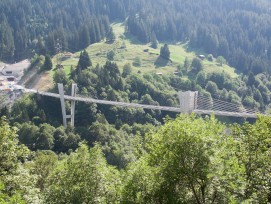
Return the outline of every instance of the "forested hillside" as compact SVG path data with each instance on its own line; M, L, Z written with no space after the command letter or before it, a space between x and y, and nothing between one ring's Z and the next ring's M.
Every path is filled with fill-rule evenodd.
M224 56L230 64L246 74L250 71L256 74L266 71L270 71L271 43L271 32L270 1L266 0L255 1L251 0L212 0L204 1L172 0L168 1L158 0L145 1L141 0L132 1L128 0L100 0L58 1L46 0L38 1L30 0L19 2L15 0L2 0L0 4L1 16L0 20L1 28L1 45L0 58L4 60L18 60L30 56L34 50L41 54L47 52L54 55L58 38L61 42L63 47L67 47L75 51L82 49L91 43L97 42L104 38L108 31L110 22L118 19L124 21L128 16L127 29L144 43L157 40L162 41L189 41L191 47L198 48L215 56Z
M75 50L79 50L85 47L91 43L97 42L104 38L109 28L109 18L112 21L118 18L123 19L126 15L123 1L99 1L93 0L89 1L85 0L71 0L67 1L63 0L59 1L47 0L38 1L32 0L23 1L13 0L4 0L0 2L1 18L0 16L1 34L1 44L0 59L12 61L31 56L32 52L35 51L41 54L48 52L52 55L56 52L57 39L59 39L63 47L69 47Z
M246 73L251 70L256 74L265 71L270 71L271 45L271 23L270 12L271 2L266 0L255 1L251 0L209 0L205 1L197 0L193 1L185 0L181 1L175 0L167 1L160 0L156 1L146 1L143 9L134 15L130 15L128 22L128 28L130 32L138 36L142 42L154 41L156 37L160 41L189 41L191 47L200 48L208 54L212 54L215 56L223 55L230 64L239 70Z

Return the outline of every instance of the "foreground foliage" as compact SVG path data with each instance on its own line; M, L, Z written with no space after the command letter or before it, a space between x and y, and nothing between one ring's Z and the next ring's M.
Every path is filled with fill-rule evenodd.
M24 145L20 145L16 133L16 129L9 126L5 119L0 120L0 199L1 203L26 203L39 202L40 198L39 189L35 187L36 177L31 174L29 169L25 168L24 162L26 162L30 152Z
M76 152L71 154L68 158L62 161L54 171L50 177L47 185L48 187L46 191L46 203L114 203L119 200L119 196L117 192L120 185L119 172L115 168L108 166L99 146L96 146L90 150L88 148L84 143Z
M271 118L265 117L259 117L255 124L234 125L227 127L219 122L213 117L203 119L195 116L182 115L175 119L166 119L165 124L158 130L153 130L143 137L139 134L133 138L133 146L134 162L130 162L124 169L120 170L108 164L103 153L103 146L96 144L90 149L87 144L82 143L77 150L69 155L61 154L57 155L49 150L43 151L31 152L24 146L19 144L15 129L11 127L2 119L0 130L0 160L0 203L133 203L266 203L270 202L271 192L270 174L271 170L270 152Z

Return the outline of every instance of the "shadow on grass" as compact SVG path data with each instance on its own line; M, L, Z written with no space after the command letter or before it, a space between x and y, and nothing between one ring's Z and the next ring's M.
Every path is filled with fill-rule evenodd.
M113 43L117 40L111 40L109 41L105 41L105 43L110 45L115 44Z
M185 44L184 47L187 52L194 52L198 57L198 55L202 55L202 54L206 55L208 54L201 49L193 47L188 44Z
M168 65L169 64L171 60L163 58L164 57L159 56L155 62L154 63L155 67L158 68L164 67Z
M195 70L194 69L190 70L187 74L189 79L194 81L195 79L196 81L197 73L199 73Z
M131 44L140 45L146 45L146 43L143 43L134 36L128 32L125 32L124 35L126 40L127 38L128 42L129 40Z

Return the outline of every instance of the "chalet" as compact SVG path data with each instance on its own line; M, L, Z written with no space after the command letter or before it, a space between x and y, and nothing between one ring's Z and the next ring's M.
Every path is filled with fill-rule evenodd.
M198 55L198 57L202 60L206 59L205 58L205 55Z
M69 59L69 58L73 57L73 54L70 52L64 52L61 58L63 60Z

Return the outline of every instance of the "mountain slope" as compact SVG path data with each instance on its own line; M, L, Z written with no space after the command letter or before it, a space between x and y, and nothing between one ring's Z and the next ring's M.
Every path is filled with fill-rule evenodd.
M86 49L89 54L92 61L94 67L98 64L103 65L107 60L107 53L114 50L115 56L113 61L117 63L120 68L123 68L124 65L128 63L132 65L134 62L136 57L140 58L141 62L141 66L139 67L133 66L133 73L138 73L139 71L142 73L161 73L169 75L173 75L177 70L179 65L183 65L186 57L191 61L197 56L197 52L187 52L187 44L169 44L171 55L171 61L164 60L159 58L160 48L163 44L160 44L158 48L156 49L151 48L150 44L144 44L139 41L134 37L126 33L125 32L125 26L121 23L116 23L112 25L112 26L117 38L115 42L111 44L107 43L104 41L97 43L91 45ZM219 66L215 61L211 62L205 60L201 62L203 62L204 66L204 70L208 73L216 72L219 73L224 72L228 74L233 78L237 77L235 70L227 65ZM65 59L62 63L65 68L67 74L70 70L70 66L75 66L77 65L80 52L76 52L71 58ZM73 50L67 47L66 51L72 52ZM205 54L198 51L198 54Z
M130 0L75 0L61 1L46 0L38 1L30 0L26 1L8 0L2 0L0 4L1 15L0 20L1 29L0 58L5 60L12 61L21 59L32 55L33 50L41 54L48 53L52 55L56 53L57 39L61 41L62 46L67 46L72 49L78 51L93 43L98 42L106 36L109 28L109 22L118 19L123 20L128 17L127 30L142 42L147 43L154 40L173 42L178 41L189 42L189 47L199 48L207 53L212 54L216 57L220 55L224 56L230 64L242 72L247 73L251 71L256 74L269 70L271 54L271 18L270 13L271 3L267 0L208 0L204 1L172 0L167 1L161 0L156 1Z

